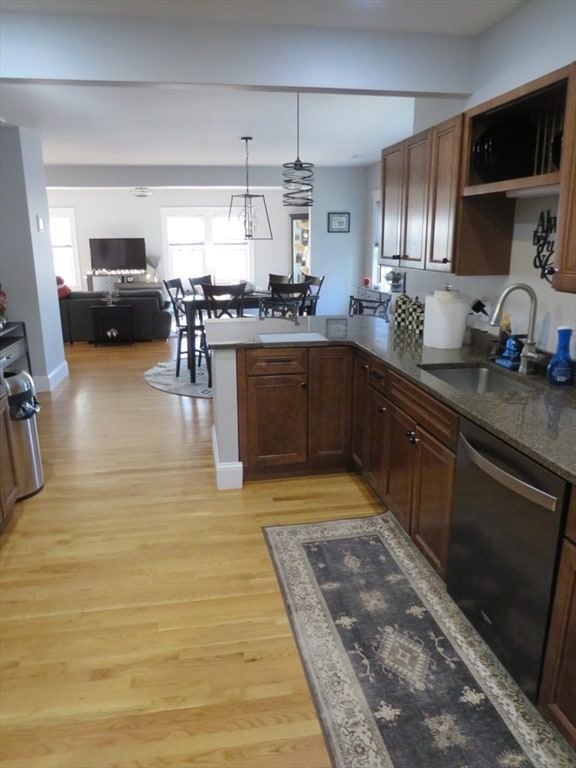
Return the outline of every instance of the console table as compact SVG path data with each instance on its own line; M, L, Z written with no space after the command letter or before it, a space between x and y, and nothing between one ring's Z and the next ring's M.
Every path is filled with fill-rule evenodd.
M93 340L94 346L103 345L125 343L133 344L133 336L132 305L126 304L120 304L116 305L98 305L90 307L93 325Z

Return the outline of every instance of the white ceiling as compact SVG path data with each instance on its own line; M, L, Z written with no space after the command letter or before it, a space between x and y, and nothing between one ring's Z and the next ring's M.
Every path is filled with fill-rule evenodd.
M148 87L125 85L46 84L28 83L1 83L0 94L0 116L8 123L36 129L42 137L44 161L49 165L241 165L245 149L239 138L237 147L230 147L229 136L254 135L250 148L250 165L272 165L296 159L296 97L294 93L175 85ZM67 13L237 24L263 24L472 36L483 33L526 0L0 0L0 10L33 13ZM378 161L382 147L411 132L413 99L382 96L307 93L300 96L300 159L324 166L365 165ZM383 134L383 125L388 130L389 142Z

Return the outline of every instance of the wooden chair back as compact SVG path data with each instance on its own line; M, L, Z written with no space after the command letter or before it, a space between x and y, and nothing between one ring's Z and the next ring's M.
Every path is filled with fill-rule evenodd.
M207 304L208 317L218 319L224 316L233 317L241 317L243 313L243 297L246 286L246 282L244 281L239 283L226 285L201 284Z
M268 288L270 291L270 283L291 283L293 279L293 274L288 275L284 275L272 273L269 273L269 277Z
M178 330L185 329L186 327L186 313L184 305L182 304L185 294L182 282L180 278L176 278L162 281L167 291L171 302L176 323Z

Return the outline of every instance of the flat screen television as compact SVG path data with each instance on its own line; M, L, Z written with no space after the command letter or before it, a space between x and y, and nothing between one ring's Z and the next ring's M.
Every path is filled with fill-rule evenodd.
M145 272L147 268L145 242L144 238L89 238L91 266L93 271L119 272L131 272L140 271Z

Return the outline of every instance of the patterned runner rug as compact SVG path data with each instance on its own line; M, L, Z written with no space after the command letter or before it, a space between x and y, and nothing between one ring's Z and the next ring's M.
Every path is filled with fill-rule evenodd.
M185 365L181 368L180 377L176 378L176 365L175 361L168 361L166 362L159 362L157 365L145 372L144 376L147 383L155 388L172 394L200 398L213 398L212 389L208 387L208 375L204 364L196 369L196 383L189 382L189 374Z
M518 688L445 591L444 585L423 559L390 513L376 517L344 520L321 524L268 527L264 531L334 768L574 768L576 762L574 754Z

